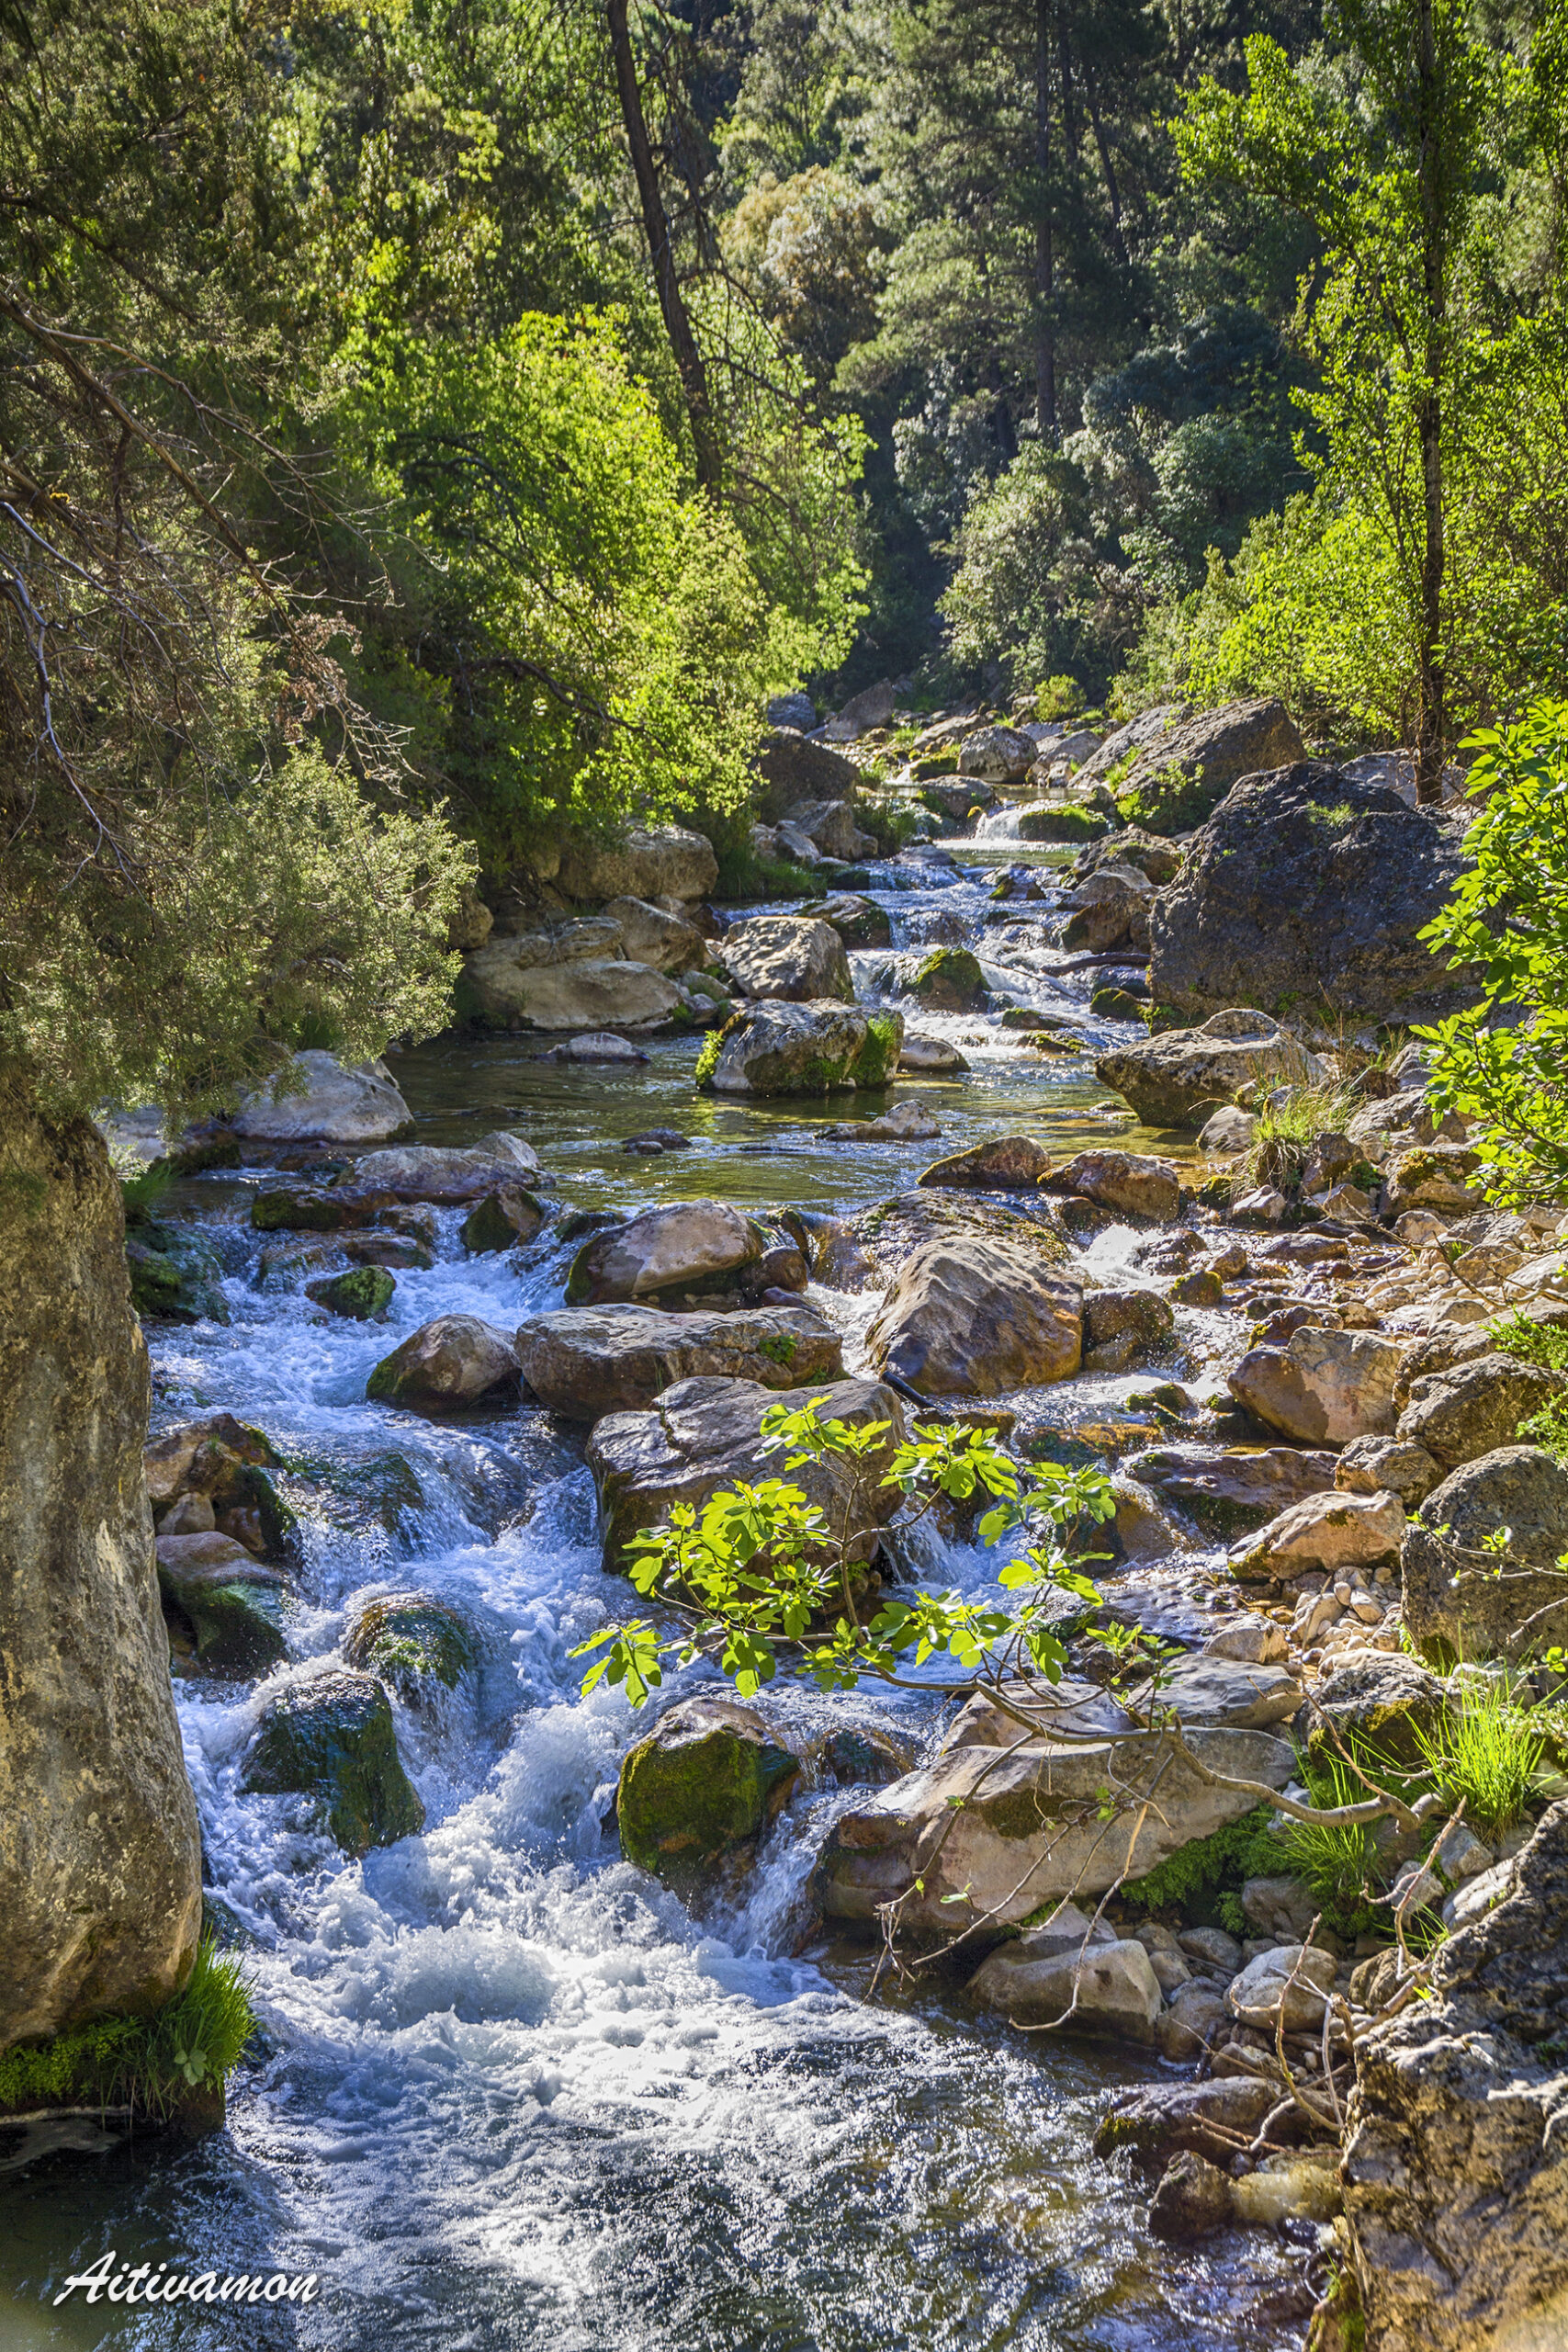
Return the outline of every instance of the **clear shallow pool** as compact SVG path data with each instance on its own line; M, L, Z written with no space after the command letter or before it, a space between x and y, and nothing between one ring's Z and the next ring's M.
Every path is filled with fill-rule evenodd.
M294 1490L308 1524L291 1664L256 1690L182 1680L176 1687L212 1894L245 1939L265 2045L232 2088L228 2133L194 2148L64 2126L96 2146L41 2152L0 2177L0 2347L333 2347L333 2352L876 2352L1010 2346L1040 2352L1277 2352L1301 2331L1260 2290L1291 2288L1301 2256L1261 2235L1181 2258L1147 2236L1138 2185L1088 2154L1095 2116L1111 2087L1157 2069L1140 2056L1033 2041L971 2016L951 1986L865 1998L864 1953L813 1940L803 1884L840 1791L807 1787L784 1814L732 1901L701 1920L619 1859L604 1812L621 1754L640 1729L615 1693L581 1701L569 1651L620 1601L597 1565L591 1487L576 1444L533 1412L436 1426L363 1401L369 1366L432 1314L468 1310L504 1325L558 1298L559 1253L465 1262L448 1214L435 1266L400 1277L389 1324L368 1330L325 1317L297 1292L259 1290L242 1178L184 1186L179 1209L220 1225L231 1323L152 1333L161 1423L222 1408L255 1419L311 1473ZM747 1203L852 1204L907 1184L936 1151L1018 1127L1062 1146L1134 1132L1096 1114L1092 1072L1029 1056L982 1021L919 1022L959 1037L972 1074L917 1086L945 1128L940 1147L819 1144L820 1109L730 1107L692 1095L693 1043L655 1044L646 1069L560 1068L521 1041L436 1044L395 1061L425 1139L459 1141L502 1124L526 1134L575 1205L712 1193ZM242 1794L237 1764L265 1698L333 1657L356 1600L407 1585L449 1597L479 1629L481 1668L434 1719L399 1711L400 1744L428 1812L424 1834L353 1864L322 1841L295 1801ZM63 2280L113 2245L120 2260L191 2269L317 2271L323 2292L310 2309L209 2316L51 2302ZM981 889L964 882L886 901L903 930L923 907L958 915L1021 1001L1086 1001L1093 972L1044 987L995 952ZM843 1717L883 1721L916 1748L935 1727L934 1702L871 1694L846 1702L781 1693L784 1719L807 1737ZM621 1138L648 1125L682 1125L695 1148L653 1161L622 1154ZM955 1551L934 1566L974 1589L991 1579L987 1558ZM836 1300L852 1351L864 1303ZM868 992L888 956L856 959ZM847 1096L831 1116L877 1107Z

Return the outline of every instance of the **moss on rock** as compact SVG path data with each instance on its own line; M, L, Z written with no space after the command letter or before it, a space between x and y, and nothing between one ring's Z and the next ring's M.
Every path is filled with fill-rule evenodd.
M969 949L940 946L923 959L910 984L911 991L931 1011L964 1012L984 1010L989 999L979 962Z
M407 1778L399 1754L389 1702L379 1682L365 1673L331 1673L285 1690L269 1705L243 1770L247 1787L263 1793L300 1792L319 1800L330 1835L353 1856L417 1832L424 1824L424 1807Z
M731 1701L704 1698L686 1702L667 1713L652 1735L631 1750L623 1763L618 1784L617 1810L623 1852L639 1867L675 1882L702 1875L728 1852L755 1838L783 1803L799 1769L799 1759L773 1740L760 1714Z

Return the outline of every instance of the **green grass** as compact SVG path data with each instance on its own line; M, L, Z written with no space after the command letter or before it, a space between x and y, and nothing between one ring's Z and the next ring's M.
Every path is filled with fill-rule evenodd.
M219 1953L210 1937L203 1938L186 1986L152 2018L107 2018L66 2031L38 2046L15 2048L0 2055L0 2109L25 2112L36 2108L69 2105L130 2106L149 2116L165 2118L201 2087L228 2080L256 2026L238 1958Z
M920 810L909 805L879 806L864 797L857 797L853 811L856 824L875 841L877 856L883 858L893 856L905 847L915 833L923 830Z
M1342 1131L1360 1104L1344 1087L1309 1086L1293 1088L1284 1102L1261 1111L1247 1157L1247 1172L1250 1184L1271 1183L1285 1192L1299 1184L1318 1134Z
M1122 1899L1133 1908L1145 1911L1178 1910L1189 1924L1220 1924L1234 1933L1247 1933L1239 1905L1239 1891L1247 1877L1278 1873L1282 1867L1280 1843L1269 1828L1270 1808L1262 1805L1208 1837L1182 1847L1141 1879L1130 1881L1122 1888Z
M1323 1908L1325 1922L1335 1932L1359 1934L1373 1923L1368 1916L1369 1901L1388 1877L1379 1854L1371 1824L1337 1825L1291 1820L1276 1834L1286 1871L1305 1884ZM1369 1795L1365 1783L1338 1760L1303 1761L1303 1775L1314 1804L1327 1808L1359 1803ZM1378 1778L1377 1759L1365 1755L1359 1759L1373 1780Z
M1494 1839L1514 1826L1522 1816L1531 1777L1541 1760L1546 1742L1531 1726L1529 1711L1521 1707L1495 1682L1481 1693L1468 1692L1460 1707L1446 1711L1429 1735L1412 1724L1412 1734L1438 1791L1450 1812L1463 1799L1466 1821L1479 1836Z

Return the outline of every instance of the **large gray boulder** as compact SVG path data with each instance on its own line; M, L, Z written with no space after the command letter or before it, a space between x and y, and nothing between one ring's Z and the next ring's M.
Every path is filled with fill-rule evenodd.
M742 1267L761 1258L766 1242L761 1227L740 1212L711 1198L660 1204L591 1237L580 1249L570 1270L565 1291L567 1305L572 1307L644 1299L666 1291L713 1287L716 1281L735 1276Z
M1145 1125L1173 1128L1201 1127L1215 1109L1234 1103L1244 1088L1258 1080L1269 1086L1318 1084L1327 1080L1326 1065L1269 1015L1247 1008L1221 1012L1199 1027L1168 1032L1112 1051L1096 1062L1096 1074L1102 1082L1122 1095Z
M1310 1326L1296 1329L1283 1348L1260 1346L1250 1351L1227 1378L1232 1396L1261 1422L1300 1444L1337 1447L1367 1435L1391 1435L1394 1428L1393 1390L1405 1351L1397 1343L1370 1332L1330 1330Z
M518 960L515 941L502 937L466 959L458 993L459 1009L480 1026L515 1031L584 1032L652 1027L667 1021L686 1000L666 973L615 955L604 957L570 957L547 964Z
M1163 2006L1161 1989L1145 1949L1136 1940L1085 1939L1076 1948L1063 1949L1055 1938L1037 1951L1033 1934L1005 1943L987 1959L966 1987L971 1997L1020 2026L1112 2038L1116 2041L1152 2045Z
M516 1383L519 1366L510 1335L479 1317L454 1313L431 1319L374 1367L367 1382L367 1399L421 1412L435 1412L471 1405Z
M802 1003L771 1001L746 1006L709 1039L695 1070L697 1085L721 1094L773 1097L794 1094L818 1096L833 1091L882 1087L896 1070L903 1040L903 1015L891 1011L869 1013L858 1006L829 999Z
M1463 865L1462 821L1415 809L1386 786L1358 782L1329 763L1303 763L1237 784L1192 842L1178 879L1156 899L1152 916L1150 983L1154 999L1198 1019L1236 1005L1335 1020L1421 1022L1442 1016L1473 999L1464 975L1450 975L1418 936L1442 908Z
M412 1114L384 1063L347 1069L331 1054L313 1049L299 1052L269 1083L245 1098L233 1123L234 1133L245 1139L270 1142L317 1141L351 1145L380 1142L412 1125Z
M1138 746L1134 763L1118 777L1115 789L1120 806L1141 829L1166 836L1184 833L1203 823L1237 781L1303 759L1305 747L1284 705L1277 699L1254 699L1181 718Z
M1192 1442L1146 1449L1125 1458L1122 1466L1129 1476L1219 1535L1258 1527L1307 1498L1333 1487L1336 1478L1336 1456L1331 1451L1285 1448L1229 1448Z
M711 842L700 833L674 826L646 830L632 829L615 842L570 835L563 846L556 882L562 895L576 901L601 902L624 897L653 901L669 897L690 902L707 897L716 884L718 868Z
M673 976L704 966L709 959L708 942L694 923L636 897L621 896L607 902L603 911L605 918L615 921L621 930L620 952L627 958Z
M1414 2001L1359 2041L1343 2168L1345 2211L1365 2315L1367 2352L1552 2352L1568 2339L1568 1804L1552 1807L1516 1864L1512 1889L1495 1907L1457 1930L1431 1959L1431 1997Z
M758 916L732 925L716 951L723 969L731 985L748 999L772 999L803 1002L829 998L852 1002L853 989L847 956L838 933L828 922L795 916Z
M533 1148L521 1137L499 1130L481 1137L477 1145L465 1148L408 1145L367 1153L355 1162L353 1183L403 1203L426 1202L441 1204L460 1204L474 1201L497 1189L537 1182L541 1167Z
M1415 1379L1395 1432L1401 1441L1423 1448L1446 1472L1516 1442L1520 1422L1545 1408L1568 1387L1564 1376L1506 1353L1493 1352Z
M666 1389L649 1411L613 1414L598 1421L588 1442L587 1460L599 1497L605 1568L624 1570L626 1543L635 1532L661 1523L676 1502L700 1506L719 1488L784 1475L782 1454L762 1452L761 1419L781 1401L773 1389L748 1380L695 1376ZM879 1483L906 1427L904 1408L891 1389L868 1379L848 1379L823 1385L824 1415L861 1427L874 1420L890 1426L865 1465L834 1454L786 1475L836 1523L858 1491L856 1559L868 1561L877 1547L874 1530L886 1524L898 1505L898 1493Z
M524 1381L542 1405L570 1419L593 1421L608 1414L647 1409L675 1383L702 1375L739 1378L779 1391L842 1377L842 1341L837 1333L807 1309L773 1307L672 1314L639 1304L558 1310L536 1317L518 1327L516 1347Z
M850 801L862 782L861 770L842 754L784 729L763 741L757 758L761 781L756 799L757 814L766 825L776 824L787 809L802 802Z
M1084 1306L1081 1285L1051 1274L1036 1254L977 1237L931 1244L906 1262L865 1340L871 1361L928 1395L988 1396L1067 1378L1078 1369L1082 1354Z
M201 1907L197 1822L171 1692L141 1452L149 1405L148 1358L128 1290L120 1194L101 1138L85 1121L46 1124L19 1081L0 1080L6 1182L0 1236L0 2051L109 2012L152 2010L180 1989L195 1955Z
M1568 1548L1568 1468L1541 1448L1512 1444L1460 1466L1432 1490L1408 1526L1402 1552L1404 1623L1413 1640L1440 1657L1498 1655L1525 1662L1568 1637L1568 1575L1556 1566ZM1502 1556L1483 1548L1500 1529L1508 1531Z
M1122 1878L1145 1875L1170 1854L1239 1818L1258 1802L1252 1792L1203 1781L1162 1734L1134 1733L1074 1744L1032 1742L1002 1756L988 1745L956 1748L841 1815L829 1833L814 1874L813 1892L827 1917L869 1927L882 1905L898 1900L900 1929L917 1940L940 1941L983 1919L989 1933L1021 1924L1045 1905L1100 1895ZM1187 1744L1209 1771L1283 1790L1295 1764L1289 1744L1261 1731L1201 1728L1186 1733ZM1103 1791L1122 1792L1127 1808L1102 1818ZM1143 1807L1138 1794L1157 1789L1157 1802Z

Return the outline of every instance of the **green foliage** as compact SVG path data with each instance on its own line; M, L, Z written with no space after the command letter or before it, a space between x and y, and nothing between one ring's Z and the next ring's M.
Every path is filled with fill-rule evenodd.
M40 2106L100 2104L106 2107L133 2106L139 2112L162 2119L179 2107L193 2090L227 2081L256 2027L239 1961L218 1951L209 1935L203 1937L186 1985L153 2018L108 2018L70 2030L39 2046L13 2048L0 2056L0 2110L26 2111Z
M1495 1350L1550 1371L1568 1371L1568 1328L1540 1323L1519 1309L1493 1323L1488 1335Z
M1246 1878L1279 1871L1281 1848L1269 1827L1273 1815L1266 1805L1261 1805L1207 1837L1179 1848L1153 1871L1122 1885L1120 1898L1133 1908L1152 1912L1174 1909L1190 1923L1218 1922L1233 1932L1245 1932L1236 1897Z
M1517 1442L1540 1446L1560 1461L1568 1464L1568 1396L1553 1398L1538 1412L1520 1420L1517 1431Z
M1064 673L1047 678L1035 691L1035 714L1040 721L1071 720L1080 716L1085 708L1085 699L1082 688L1075 677Z
M1280 1101L1269 1101L1257 1115L1257 1124L1244 1160L1248 1181L1253 1185L1269 1183L1290 1193L1298 1187L1318 1134L1343 1131L1348 1121L1361 1105L1347 1089L1333 1084L1292 1087Z
M1461 1704L1443 1711L1430 1733L1412 1724L1414 1737L1436 1785L1450 1809L1464 1801L1466 1821L1483 1838L1497 1838L1515 1826L1523 1813L1531 1778L1544 1754L1545 1739L1532 1725L1529 1708L1521 1705L1499 1682L1488 1682L1481 1691L1467 1690Z
M897 1684L939 1653L968 1671L1058 1680L1065 1654L1052 1629L1051 1596L1063 1589L1098 1598L1061 1544L1064 1534L1114 1516L1114 1499L1103 1472L1043 1465L1021 1473L987 1432L957 1425L921 1425L910 1441L890 1447L887 1421L853 1425L822 1415L824 1396L797 1406L780 1404L763 1417L764 1452L783 1453L785 1476L718 1491L700 1507L674 1505L666 1524L631 1538L629 1577L639 1594L682 1622L672 1636L648 1617L609 1627L575 1648L572 1657L599 1655L583 1679L585 1691L603 1679L624 1688L634 1709L661 1684L666 1657L683 1667L706 1657L747 1697L775 1677L782 1661L822 1690L852 1690L863 1674ZM876 1531L870 1505L875 1488L897 1487L921 1516L944 1497L962 1503L987 1495L996 1498L979 1523L980 1541L990 1544L1016 1528L1043 1525L1046 1537L1001 1568L999 1585L1025 1597L1012 1608L966 1601L951 1591L885 1599L864 1623L855 1599L862 1546ZM848 1497L836 1525L786 1474L833 1460L848 1473Z
M1373 1923L1369 1904L1388 1875L1376 1842L1373 1824L1285 1821L1277 1835L1285 1867L1309 1888L1333 1932L1363 1933ZM1314 1804L1327 1808L1348 1806L1366 1800L1369 1785L1338 1759L1306 1758L1303 1763L1303 1779ZM1378 1758L1365 1753L1358 1758L1370 1780L1383 1785L1390 1776Z
M1534 704L1519 721L1473 737L1470 788L1479 808L1465 838L1471 864L1456 883L1446 908L1422 935L1450 968L1473 970L1482 989L1482 1004L1423 1033L1437 1045L1430 1097L1438 1108L1458 1110L1475 1123L1474 1142L1483 1156L1481 1180L1489 1199L1511 1204L1559 1200L1568 1186L1568 1103L1561 1081L1568 1044L1568 702L1547 698Z

